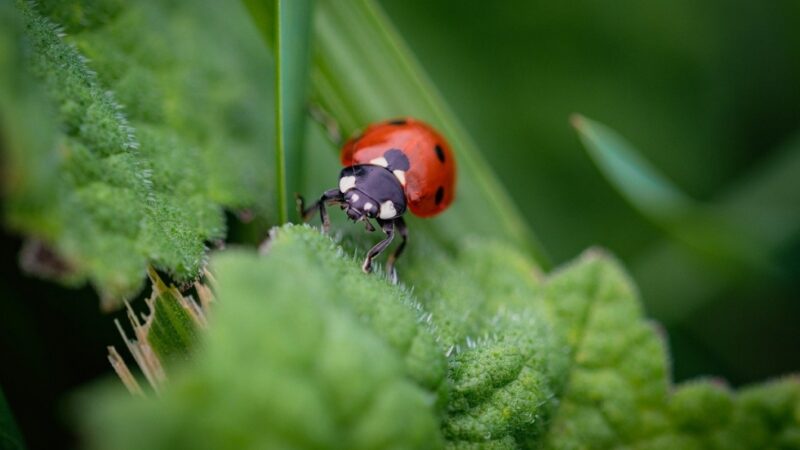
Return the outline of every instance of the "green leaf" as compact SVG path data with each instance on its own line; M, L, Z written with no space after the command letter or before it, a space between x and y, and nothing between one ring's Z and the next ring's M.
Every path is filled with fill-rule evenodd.
M405 276L415 281L415 291L436 325L450 365L450 391L448 407L441 428L451 447L475 445L520 447L538 438L556 403L565 364L565 346L551 327L539 298L544 290L543 282L532 276L539 271L527 258L507 246L484 242L464 244L456 258L440 255L415 265L415 270Z
M133 398L117 390L87 396L82 409L92 448L252 448L275 447L310 448L538 448L727 449L795 448L800 429L800 380L790 378L734 392L715 381L698 381L675 387L670 384L665 346L656 328L642 317L641 306L629 277L613 259L595 250L544 278L526 256L505 244L488 241L464 243L456 256L434 249L425 260L417 262L407 276L415 281L414 292L359 271L359 262L310 226L288 226L275 230L261 256L245 250L227 250L213 257L218 299L207 335L191 360L169 372L169 381L158 400Z
M584 146L606 177L627 200L645 216L664 229L677 241L712 261L720 268L733 275L741 272L740 267L767 273L776 271L774 263L770 258L759 235L753 232L746 222L739 223L713 209L699 205L684 194L653 167L621 136L606 126L576 114L571 121L579 134Z
M151 317L146 323L147 331L147 341L157 357L163 361L167 361L178 358L186 359L197 338L198 327L205 322L203 314L193 301L185 298L174 286L169 289L151 268L150 275L153 285L154 295L150 301Z
M624 274L617 264L601 253L590 251L577 262L555 274L547 284L546 301L561 331L570 344L570 361L565 389L561 396L559 409L549 427L544 447L557 449L578 448L611 448L634 443L667 427L663 411L668 392L668 370L664 345L652 326L642 319L642 312L629 278Z
M800 418L797 413L800 400L800 384L796 378L787 378L747 387L736 394L719 381L701 380L684 384L677 389L670 399L668 409L670 421L674 426L673 431L653 439L639 447L644 448L684 448L689 449L736 450L768 448L773 449L786 449L797 448L800 444Z
M26 448L24 442L10 410L2 390L0 390L0 449L7 450L23 450Z
M206 328L208 324L207 316L212 298L207 286L196 282L194 287L201 303L196 302L193 297L184 295L174 286L167 287L155 270L149 267L149 275L152 286L152 294L146 301L148 312L139 318L127 302L129 323L133 329L133 339L129 339L122 325L116 320L114 321L129 352L150 385L156 392L160 392L167 380L167 369L174 368L176 363L188 360L199 338L198 331ZM127 389L134 395L143 395L144 391L115 347L108 346L108 360Z
M413 220L414 230L424 229L441 243L453 245L459 236L467 234L493 237L521 246L532 255L539 265L547 268L548 260L544 250L534 237L498 180L492 174L468 133L459 124L389 21L375 2L368 0L341 2L326 0L317 2L313 33L314 44L311 69L311 96L337 123L346 136L374 121L408 115L428 121L446 136L455 150L458 163L458 191L456 200L449 210L434 220L422 221ZM269 24L263 17L270 9L246 0L257 24ZM268 39L272 32L261 25L262 35Z
M279 219L282 224L289 220L288 205L293 205L294 194L300 192L303 158L301 152L305 121L311 21L314 0L279 0L275 2L276 58L276 149L277 187Z
M445 377L445 359L411 294L376 277L363 276L355 260L344 255L330 240L308 227L288 227L274 234L266 257L244 250L227 251L212 260L219 303L202 346L188 365L170 375L170 383L158 400L121 396L118 391L93 400L87 410L90 448L186 448L207 449L242 448L438 448L441 444L436 413Z
M268 216L270 208L263 193L268 191L271 134L262 121L271 114L268 90L257 90L270 75L269 65L259 55L263 53L254 30L231 27L227 21L247 20L217 5L198 9L184 3L167 7L154 2L87 4L79 15L63 2L44 2L40 9L69 22L65 24L71 35L64 36L60 28L27 1L16 3L25 25L21 42L31 49L23 66L34 74L61 130L51 139L54 145L31 146L19 140L12 153L37 152L23 161L27 164L55 168L48 190L39 197L47 201L32 204L13 196L10 203L22 207L7 209L6 220L15 228L45 242L60 257L61 278L74 283L89 279L111 305L140 290L148 262L181 282L195 278L203 267L207 242L225 237L224 208L252 208L259 216ZM38 180L21 179L18 184L37 184ZM22 172L19 177L38 174L34 169ZM94 10L103 20L88 20ZM229 48L240 49L232 55Z
M547 284L547 303L571 346L571 362L558 410L550 425L542 448L559 449L594 448L676 449L735 449L796 448L800 431L800 380L792 378L747 388L737 393L731 391L718 381L697 381L685 383L673 390L670 386L666 350L657 329L642 319L641 307L629 279L617 264L601 254L590 252L575 264L557 273Z
M4 213L11 226L18 227L33 225L37 233L47 233L53 223L37 222L30 217L50 203L50 195L53 191L58 167L58 156L49 150L54 147L54 137L57 126L54 111L48 107L43 90L22 70L3 70L0 74L0 126L4 151L4 166L2 176L2 186L4 197ZM25 33L23 19L12 2L3 2L0 6L0 67L24 67L26 47L23 37Z

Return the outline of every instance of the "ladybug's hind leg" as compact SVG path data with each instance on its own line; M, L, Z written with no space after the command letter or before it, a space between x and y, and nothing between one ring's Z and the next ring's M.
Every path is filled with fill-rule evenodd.
M309 207L305 208L304 198L298 194L297 199L298 210L301 217L304 222L310 219L315 210L319 209L321 222L322 222L323 231L327 233L330 227L330 222L326 207L326 203L341 203L344 201L344 197L338 188L334 188L325 191L318 201L317 201Z
M394 220L386 221L378 219L378 223L380 224L383 231L386 235L384 239L375 245L369 250L361 269L366 273L370 273L372 270L372 260L386 249L393 240L395 232L394 228L395 224Z
M387 259L387 264L386 268L391 280L393 284L397 284L398 280L395 264L396 261L402 253L406 245L408 238L408 230L403 217L399 217L394 220L394 226L397 232L401 235L402 240L398 247L391 253Z

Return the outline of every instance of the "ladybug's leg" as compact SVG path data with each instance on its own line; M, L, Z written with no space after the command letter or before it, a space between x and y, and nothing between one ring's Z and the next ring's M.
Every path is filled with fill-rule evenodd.
M386 268L391 280L393 284L397 284L397 273L394 266L397 259L402 253L406 245L408 238L408 230L403 217L399 217L393 220L396 231L401 235L402 240L398 247L393 251L387 259L387 264Z
M362 270L366 273L372 272L372 260L387 248L394 238L394 221L385 221L378 219L378 222L381 226L383 231L386 235L386 238L378 243L369 250L366 258L362 266Z
M372 224L367 216L361 216L364 218L362 219L365 225L365 229L369 232L374 232L375 230L374 226Z
M325 205L328 203L340 203L344 201L344 197L341 192L336 188L325 191L318 201L306 209L305 206L303 197L298 195L297 198L299 212L303 221L308 221L316 209L319 209L323 230L327 232L330 226L330 222Z

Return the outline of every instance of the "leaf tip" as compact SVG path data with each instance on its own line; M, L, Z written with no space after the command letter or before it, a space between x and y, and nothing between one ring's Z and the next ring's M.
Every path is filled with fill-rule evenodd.
M575 128L578 132L582 132L582 129L585 127L586 119L584 116L579 113L574 113L569 116L569 121L573 128Z

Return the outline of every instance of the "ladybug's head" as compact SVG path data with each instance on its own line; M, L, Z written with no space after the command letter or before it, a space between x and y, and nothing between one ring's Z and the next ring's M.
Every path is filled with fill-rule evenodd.
M340 174L339 189L343 195L345 202L341 205L351 220L356 221L374 218L385 220L393 219L403 214L406 208L405 194L402 186L396 177L384 167L373 165L355 165L344 168Z
M354 188L347 191L344 195L345 203L341 204L349 218L354 221L363 220L364 215L368 218L375 218L378 212L378 203L373 199L359 189Z

